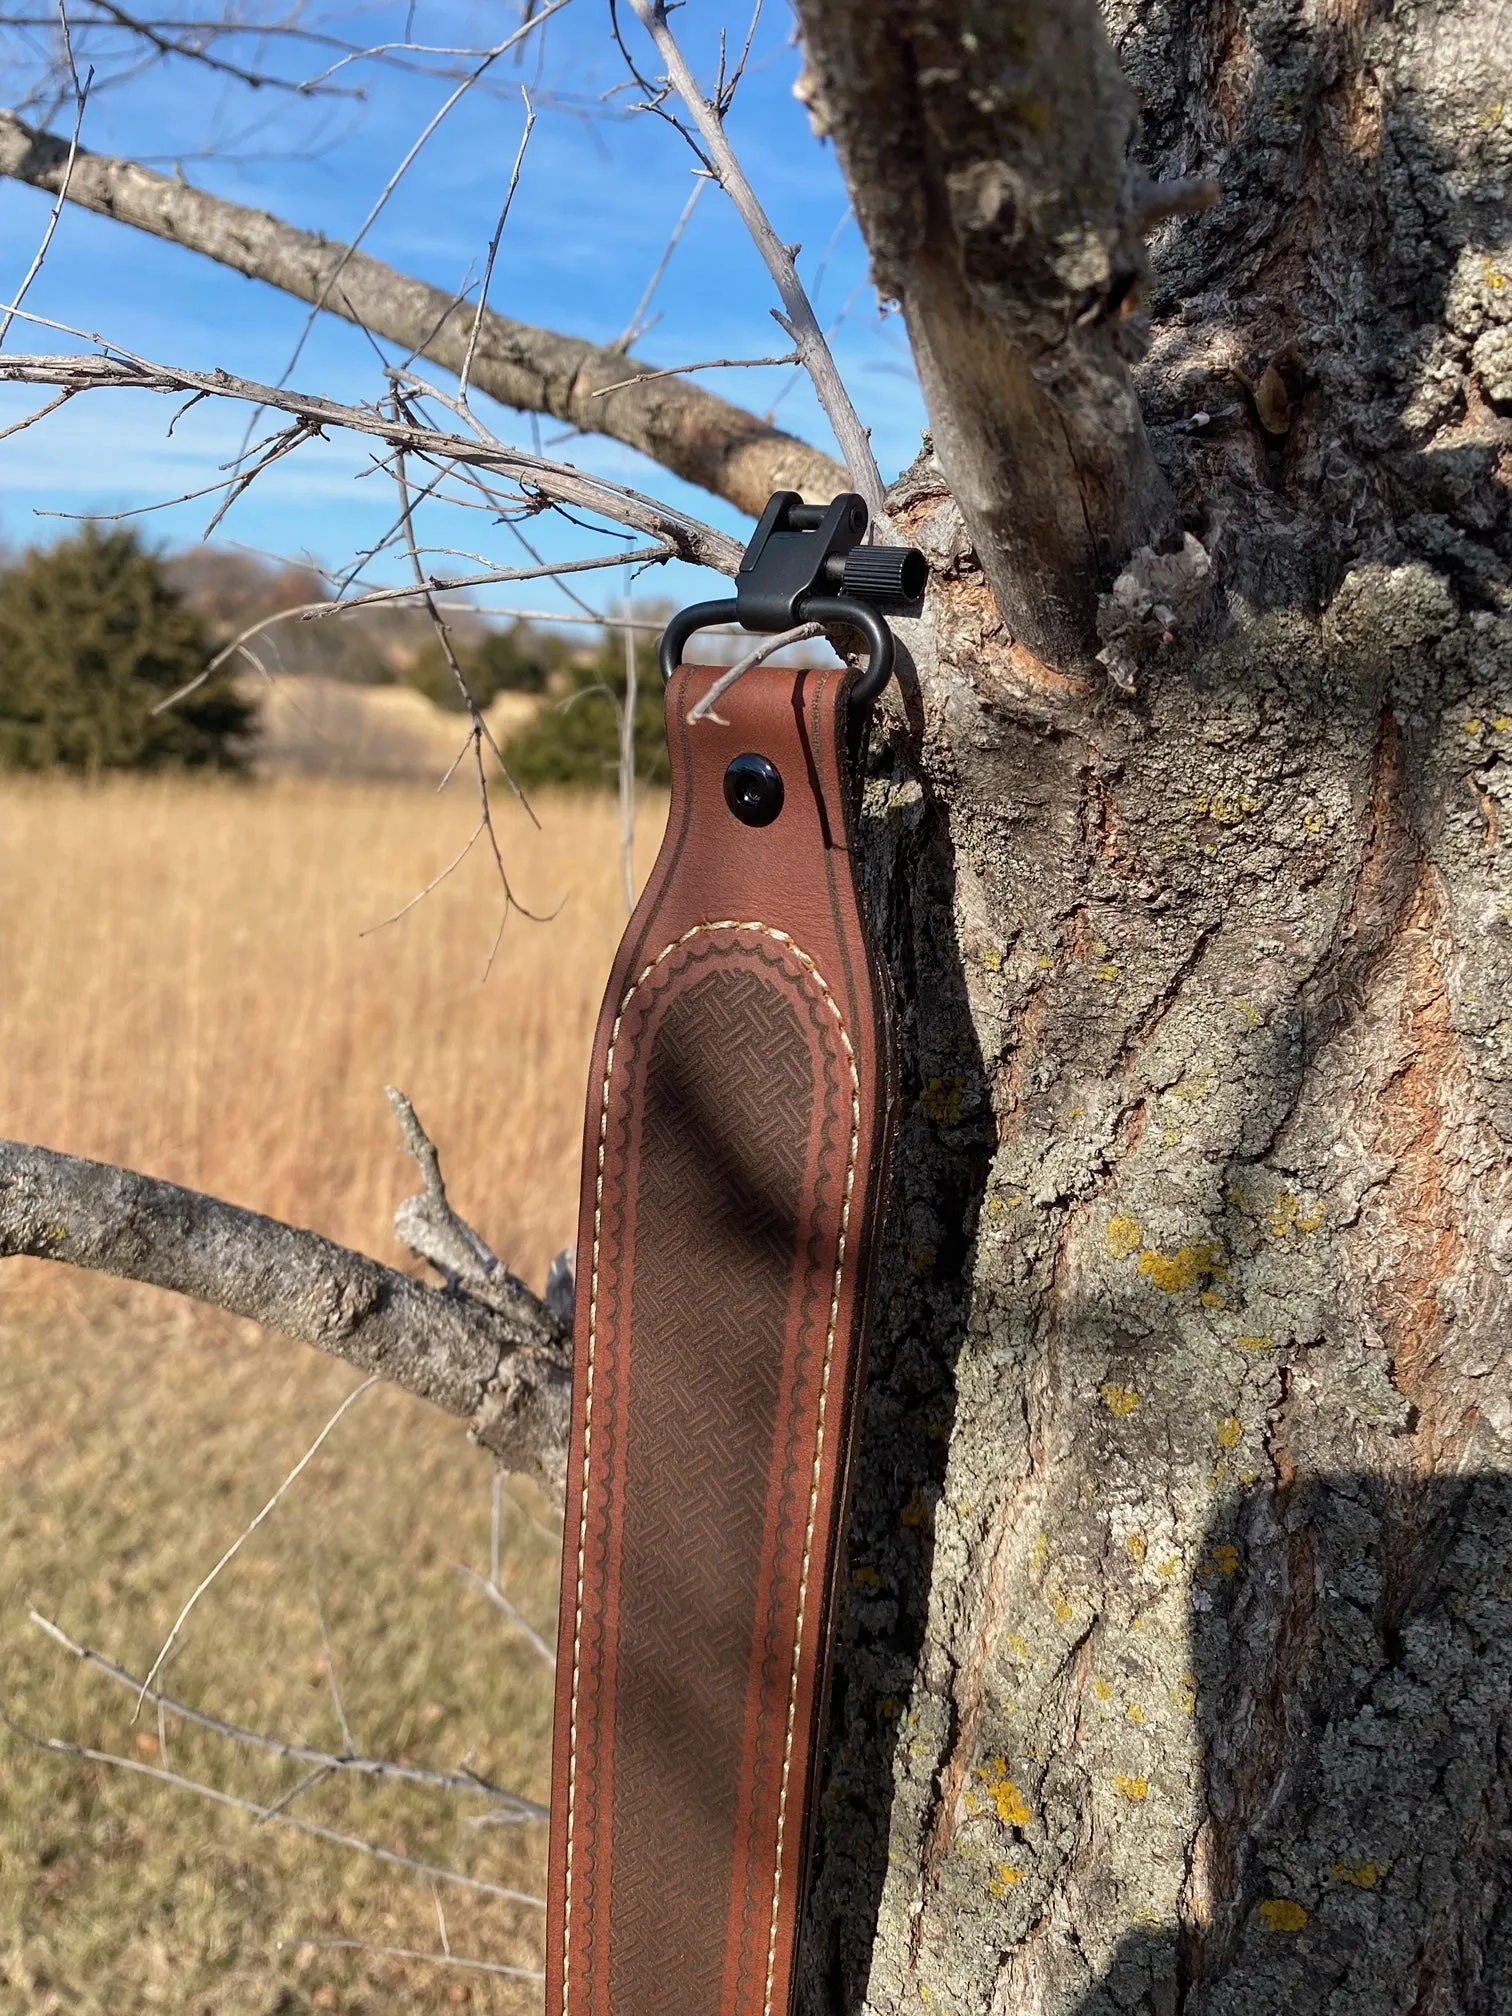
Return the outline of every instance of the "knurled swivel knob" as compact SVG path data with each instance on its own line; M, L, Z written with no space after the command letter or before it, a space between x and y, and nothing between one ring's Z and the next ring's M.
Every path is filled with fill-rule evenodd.
M845 557L839 592L874 604L907 604L917 601L923 594L927 578L927 564L923 554L915 548L883 545L856 545Z

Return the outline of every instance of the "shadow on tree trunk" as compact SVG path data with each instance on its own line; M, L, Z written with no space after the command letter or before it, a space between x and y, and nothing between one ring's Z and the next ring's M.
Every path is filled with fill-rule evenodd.
M954 1366L966 1334L975 1232L996 1135L954 927L955 863L943 809L919 789L905 765L885 785L884 822L873 822L869 855L878 932L886 944L896 994L900 1070L892 1185L863 1399L837 1629L828 1740L823 1763L797 2007L807 2016L854 2010L863 2000L884 1881L897 1750L913 1681L925 1648L934 1555L934 1509L942 1493L956 1407Z
M1326 1474L1232 1496L1211 1526L1193 1588L1190 1649L1206 1817L1185 1883L1185 1925L1126 1938L1104 1980L1076 2006L1075 2016L1439 2016L1497 2016L1512 2006L1512 1839L1508 1832L1507 1722L1512 1673L1512 1477L1486 1472L1447 1479Z

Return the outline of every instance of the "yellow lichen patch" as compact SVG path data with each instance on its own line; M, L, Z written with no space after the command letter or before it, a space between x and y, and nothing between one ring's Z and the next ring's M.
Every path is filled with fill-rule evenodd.
M1267 1930L1278 1933L1293 1933L1301 1931L1308 1924L1308 1913L1302 1905L1291 1899L1277 1898L1263 1900L1259 1906L1260 1916Z
M1267 1336L1239 1336L1234 1340L1238 1348L1251 1353L1257 1353L1274 1349L1274 1340Z
M1171 1254L1158 1249L1148 1249L1140 1254L1139 1272L1149 1278L1163 1293L1174 1294L1221 1274L1226 1270L1223 1248L1217 1240L1203 1239L1183 1246Z
M1142 1532L1136 1531L1129 1534L1124 1542L1127 1553L1134 1562L1141 1565L1146 1561L1148 1549L1146 1538Z
M1164 1095L1167 1099L1190 1104L1200 1103L1210 1095L1213 1087L1213 1072L1204 1066L1190 1077L1170 1087Z
M1235 1009L1244 1028L1252 1032L1260 1028L1263 1018L1259 1010L1253 1003L1242 997L1234 997Z
M1373 1889L1387 1872L1387 1865L1370 1862L1334 1862L1331 1872L1333 1881L1365 1889Z
M1063 1624L1071 1622L1076 1614L1075 1607L1065 1594L1057 1592L1049 1597L1051 1611L1056 1621Z
M1201 1292L1199 1299L1203 1307L1211 1309L1218 1309L1226 1306L1226 1299L1222 1291L1217 1289L1210 1289Z
M1191 1675L1183 1675L1176 1688L1172 1690L1172 1699L1179 1711L1188 1716L1195 1715L1197 1696L1195 1677Z
M1014 1657L1021 1661L1027 1661L1031 1655L1028 1643L1022 1635L1016 1632L1008 1633L1006 1641L1009 1650Z
M920 1095L920 1103L929 1118L942 1125L954 1125L960 1122L963 1110L964 1078L958 1074L948 1077L935 1077L927 1081Z
M1126 1721L1132 1725L1137 1727L1145 1725L1146 1718L1143 1710L1137 1703L1131 1703L1126 1706L1125 1715Z
M1272 1199L1270 1228L1272 1236L1278 1239L1287 1237L1291 1232L1310 1233L1317 1230L1323 1223L1326 1215L1326 1208L1320 1201L1305 1209L1299 1198L1289 1190L1281 1188Z
M1230 1578L1237 1574L1240 1563L1240 1553L1238 1547L1230 1543L1220 1543L1210 1548L1210 1559L1219 1574L1226 1578Z
M1204 792L1193 801L1193 809L1200 816L1210 818L1220 824L1238 824L1246 817L1261 809L1259 801L1242 794L1232 796Z
M1162 1579L1169 1580L1175 1577L1181 1565L1180 1556L1172 1556L1157 1565L1156 1574Z
M1327 822L1324 814L1315 811L1305 815L1302 821L1303 830L1310 836L1315 837L1323 832L1326 828Z
M1473 737L1482 734L1484 722L1478 718L1466 719L1463 725L1463 732Z
M995 1865L993 1874L989 1881L989 1890L992 1895L1000 1898L1005 1896L1023 1880L1024 1872L1010 1864L1001 1862Z
M1100 1398L1111 1413L1118 1418L1126 1418L1136 1410L1140 1403L1140 1397L1137 1392L1112 1382L1106 1382L1099 1389Z
M1512 717L1505 715L1499 715L1493 722L1493 730L1498 733L1505 733L1512 725Z
M1106 1229L1105 1238L1108 1252L1116 1259L1124 1260L1138 1251L1142 1243L1142 1232L1138 1222L1126 1214L1118 1214L1110 1220Z
M1032 1546L1030 1563L1032 1572L1037 1573L1042 1570L1049 1556L1049 1543L1047 1534L1042 1531L1037 1534Z
M1237 1447L1242 1438L1243 1430L1241 1421L1236 1416L1230 1415L1221 1421L1218 1430L1217 1439L1220 1448L1228 1452Z
M1003 963L1003 956L1001 952L995 949L989 949L983 955L983 963L986 970L993 973L1001 971Z
M876 1569L863 1564L852 1571L852 1582L855 1587L866 1592L875 1592L881 1587L881 1579Z
M1148 1779L1142 1776L1120 1776L1115 1777L1113 1781L1116 1790L1124 1798L1133 1803L1142 1803L1148 1799L1150 1788Z
M1099 966L1096 970L1097 978L1102 982L1110 984L1118 980L1120 969L1116 962L1108 961Z
M1009 1776L1006 1759L1000 1755L991 1758L986 1765L976 1767L975 1775L994 1806L998 1821L1005 1826L1024 1828L1031 1823L1031 1813L1022 1793Z
M921 1486L915 1485L909 1502L900 1515L900 1524L906 1528L927 1529L932 1525L932 1507Z
M1109 1682L1100 1678L1095 1678L1092 1684L1092 1690L1095 1698L1099 1701L1104 1703L1112 1699L1114 1690Z
M897 1697L887 1696L881 1702L881 1711L885 1720L890 1722L895 1719L901 1711L902 1703Z

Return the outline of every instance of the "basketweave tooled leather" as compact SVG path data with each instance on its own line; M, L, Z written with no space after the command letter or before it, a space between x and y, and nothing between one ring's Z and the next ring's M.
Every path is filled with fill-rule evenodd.
M888 1143L893 1077L887 984L865 928L857 885L844 671L750 672L697 724L686 717L719 670L682 666L667 689L673 796L663 848L619 950L601 1014L589 1083L579 1241L574 1393L556 1697L548 1932L547 2016L787 2016L824 1697L831 1618ZM722 795L729 760L751 751L769 758L784 779L783 809L766 828L738 823Z

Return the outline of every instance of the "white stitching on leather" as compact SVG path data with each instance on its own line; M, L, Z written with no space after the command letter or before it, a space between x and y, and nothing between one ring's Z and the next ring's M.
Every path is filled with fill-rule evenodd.
M814 962L786 932L757 921L722 920L692 927L665 948L640 972L621 1000L612 1028L604 1068L597 1161L584 1410L584 1433L569 1735L563 1941L563 2007L569 1992L576 1778L576 1747L597 1320L604 1180L610 1084L620 1029L627 1009L639 989L665 960L696 936L725 930L757 933L785 946L812 977L833 1017L846 1055L852 1090L852 1129L822 1375L815 1452L804 1545L784 1747L763 2016L771 2014L787 1806L803 1634L825 1436L826 1416L860 1132L860 1085L854 1050L836 1001Z

